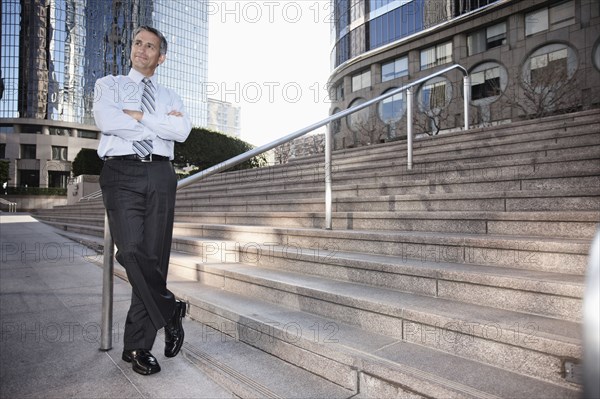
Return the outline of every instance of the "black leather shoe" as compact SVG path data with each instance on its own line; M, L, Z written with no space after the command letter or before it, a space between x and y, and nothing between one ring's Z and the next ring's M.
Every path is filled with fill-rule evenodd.
M138 373L144 375L148 375L160 372L161 368L156 359L149 351L144 349L138 350L124 350L122 355L122 359L133 364L133 370Z
M184 338L184 331L182 323L182 319L185 315L186 311L186 302L176 301L174 314L171 319L164 328L165 332L165 344L164 355L167 357L175 357L179 352L183 344Z

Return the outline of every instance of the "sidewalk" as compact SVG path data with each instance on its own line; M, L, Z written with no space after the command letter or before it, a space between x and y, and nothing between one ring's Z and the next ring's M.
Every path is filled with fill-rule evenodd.
M0 213L0 398L230 398L234 396L215 383L182 356L168 359L163 356L162 334L158 336L152 353L157 357L162 369L160 373L149 376L142 376L132 371L130 364L121 360L123 327L131 293L130 285L116 277L114 286L113 347L110 351L100 351L100 335L102 280L102 271L98 264L98 255L89 249L57 234L54 229L37 221L27 214L14 214Z

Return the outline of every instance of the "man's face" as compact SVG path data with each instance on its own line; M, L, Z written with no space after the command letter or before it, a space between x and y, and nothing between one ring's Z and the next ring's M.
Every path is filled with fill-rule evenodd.
M141 30L134 38L131 51L131 60L133 68L146 76L151 76L158 65L165 61L165 55L160 55L160 41L159 37L149 31Z

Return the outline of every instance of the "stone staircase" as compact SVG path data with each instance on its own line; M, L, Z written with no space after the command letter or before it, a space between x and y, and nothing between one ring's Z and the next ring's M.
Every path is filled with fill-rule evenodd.
M201 359L202 342L186 347L187 358L205 368L213 368L224 384L241 397L319 397L314 380L310 390L279 391L270 388L273 379L284 379L282 361L327 384L320 397L558 398L580 397L582 299L589 246L600 221L600 113L593 111L497 126L415 140L413 171L406 168L406 144L401 142L337 151L333 157L333 230L324 229L324 168L322 156L300 158L288 164L247 171L222 173L178 192L169 288L190 304L189 317L239 345L252 347L258 365L259 356L268 356L272 365L249 378L232 355L212 354L212 363ZM104 209L100 201L39 211L35 217L60 229L71 238L101 247Z

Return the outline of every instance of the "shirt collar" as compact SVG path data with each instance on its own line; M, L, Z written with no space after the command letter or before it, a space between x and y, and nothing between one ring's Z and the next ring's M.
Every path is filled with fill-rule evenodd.
M134 82L139 84L145 76L143 74L132 68L129 72L128 75L129 78L134 81ZM156 86L157 88L157 80L156 75L153 75L147 79L150 79L155 88Z

